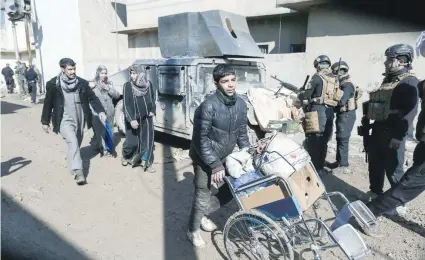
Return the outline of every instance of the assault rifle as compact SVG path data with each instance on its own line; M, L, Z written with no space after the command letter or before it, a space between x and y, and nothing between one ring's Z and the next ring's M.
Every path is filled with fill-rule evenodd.
M357 127L358 135L362 137L363 137L363 145L364 149L363 152L365 152L365 161L367 164L368 160L368 156L370 139L371 138L370 134L370 130L372 126L369 119L367 119L368 109L368 102L363 102L362 104L363 116L361 121L361 125Z
M281 87L279 88L275 94L275 95L277 98L279 94L283 87L294 92L297 94L304 90L307 83L310 77L311 76L307 75L304 83L302 87L301 88L297 88L297 87L287 82L280 80L276 75L270 77L276 80L280 83Z

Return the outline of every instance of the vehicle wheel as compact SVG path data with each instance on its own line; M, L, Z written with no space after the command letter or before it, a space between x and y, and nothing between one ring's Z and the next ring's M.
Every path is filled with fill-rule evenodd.
M294 260L294 252L289 240L283 230L278 224L262 213L256 210L252 210L248 211L240 211L232 215L228 220L224 229L224 245L229 259L267 259L290 260Z
M115 113L114 115L115 119L115 123L118 128L119 132L120 132L123 134L125 134L125 119L123 111L123 100L121 100L116 104L115 109Z

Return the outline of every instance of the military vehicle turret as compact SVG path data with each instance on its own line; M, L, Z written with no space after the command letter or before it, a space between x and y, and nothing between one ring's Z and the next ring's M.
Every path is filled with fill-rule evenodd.
M157 92L157 112L155 120L155 130L187 139L191 138L193 128L192 124L195 110L207 95L216 89L212 77L213 68L218 64L224 63L233 64L237 74L237 91L247 102L249 109L250 134L254 135L256 121L253 110L246 95L248 89L255 87L264 87L266 72L265 65L258 60L264 57L251 35L245 17L220 10L201 12L190 12L160 17L158 19L158 33L159 43L162 59L140 59L132 63L144 66L148 72L149 78ZM127 69L109 77L114 84L121 91L124 83L129 80L129 71ZM116 104L116 120L118 128L122 131L124 130L122 100Z

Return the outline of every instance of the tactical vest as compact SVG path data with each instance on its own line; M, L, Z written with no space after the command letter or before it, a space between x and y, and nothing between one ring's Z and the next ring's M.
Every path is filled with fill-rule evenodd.
M409 76L414 76L410 73L405 73L396 77L390 82L385 82L385 79L380 87L376 90L369 93L370 97L368 104L367 118L371 120L383 121L387 119L390 114L395 114L399 113L399 110L391 110L390 107L391 99L393 92L394 88L398 85L400 81Z
M343 95L343 91L339 88L339 83L338 85L337 78L328 70L324 70L317 73L317 75L319 75L323 82L323 87L322 92L320 97L316 102L320 104L325 104L329 106L336 107L341 99Z
M343 112L355 110L358 108L358 100L362 97L363 93L363 92L359 86L354 86L354 85L350 79L345 79L339 84L342 85L346 83L350 83L353 84L355 92L354 91L354 95L352 98L348 99L347 103L343 106L341 107L340 111Z

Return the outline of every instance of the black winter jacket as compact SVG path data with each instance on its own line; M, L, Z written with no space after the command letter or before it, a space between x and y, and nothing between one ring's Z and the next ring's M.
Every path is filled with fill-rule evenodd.
M194 163L200 165L207 173L211 174L224 169L223 165L225 158L234 150L236 143L240 149L250 146L247 130L247 106L244 100L238 96L232 101L221 92L218 89L215 94L208 96L200 105L196 110L194 114L194 124L192 140L189 154Z
M60 125L63 117L64 109L64 96L56 76L46 83L46 94L43 107L41 119L41 123L44 125L49 125L52 120L53 130L57 134L60 130ZM77 87L80 94L80 100L81 100L84 113L84 117L87 124L88 129L90 129L92 125L92 120L91 122L92 114L89 105L90 104L97 113L105 112L105 111L100 101L90 87L88 82L81 78L77 77L78 80Z

